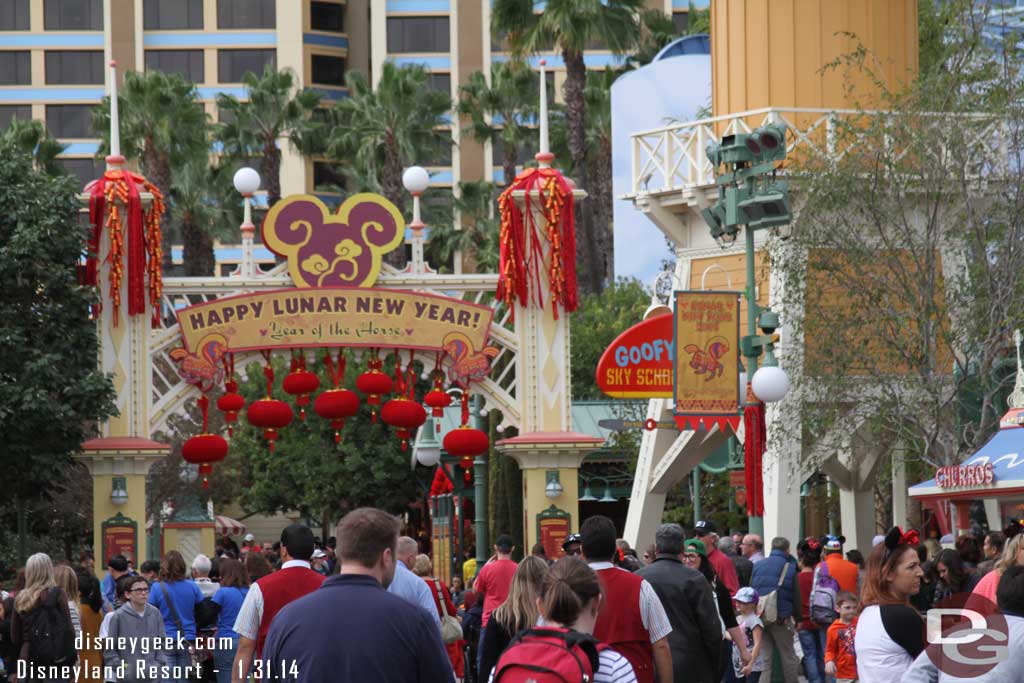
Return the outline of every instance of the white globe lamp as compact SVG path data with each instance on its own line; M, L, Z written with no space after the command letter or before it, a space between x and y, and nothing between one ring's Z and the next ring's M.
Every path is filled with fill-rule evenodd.
M751 380L751 385L753 392L757 398L766 403L772 403L780 401L787 393L790 387L790 381L784 370L777 366L765 366L758 369L754 374Z
M236 171L233 177L233 183L236 190L244 196L251 196L259 189L260 183L260 178L257 171L249 167L242 167Z
M437 447L425 446L421 446L416 449L416 459L419 464L425 467L434 467L441 461L441 449Z
M413 166L408 168L403 172L402 181L406 190L412 194L417 195L421 194L428 188L430 180L429 174L424 168L417 166Z

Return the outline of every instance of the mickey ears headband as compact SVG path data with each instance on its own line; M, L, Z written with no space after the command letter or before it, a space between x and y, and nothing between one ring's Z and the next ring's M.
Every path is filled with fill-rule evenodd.
M901 545L917 546L920 542L918 531L912 529L904 532L898 527L893 527L886 535L884 541L885 547L891 551Z

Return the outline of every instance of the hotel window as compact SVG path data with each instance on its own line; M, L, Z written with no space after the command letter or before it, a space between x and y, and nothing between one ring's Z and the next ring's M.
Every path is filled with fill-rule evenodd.
M322 2L312 1L310 7L310 13L311 29L319 31L344 33L344 6L340 4L331 2Z
M31 85L31 68L30 51L0 51L0 85Z
M178 74L187 80L197 84L205 82L203 50L145 50L145 67L147 71L160 71L170 74Z
M447 95L450 95L451 89L451 75L448 73L428 73L428 86L432 89L442 92Z
M103 51L45 51L45 84L74 85L104 85L103 60Z
M217 12L218 28L223 29L270 29L275 28L276 21L275 8L275 0L217 0Z
M103 7L102 0L44 0L44 30L103 30Z
M234 83L241 82L245 73L250 72L258 76L262 75L266 66L276 69L276 49L247 49L231 50L225 49L218 51L218 83Z
M450 51L449 18L445 16L439 17L392 17L387 19L387 52L392 53L433 53Z
M440 167L451 166L452 162L452 149L453 145L450 137L446 137L443 141L435 145L434 149L429 152L421 162L423 166Z
M78 178L79 183L79 187L83 187L90 182L100 177L105 170L105 162L99 161L91 158L81 159L72 159L60 158L56 160L64 169L67 173Z
M672 18L677 34L685 34L688 27L688 12L677 12L673 13Z
M31 105L0 105L0 130L6 129L10 124L13 119L17 119L27 121L32 119L32 109Z
M29 7L29 0L0 0L0 30L6 31L19 30L30 30Z
M144 30L196 30L203 29L203 0L145 0L144 7Z
M312 64L312 82L318 84L336 86L345 86L345 59L341 57L335 56L312 54L311 58Z
M93 137L90 126L91 114L95 104L76 104L72 105L46 105L46 124L51 135L58 138L88 138Z
M342 170L341 165L320 161L313 161L313 184L315 192L336 193L345 189L346 185L346 178Z

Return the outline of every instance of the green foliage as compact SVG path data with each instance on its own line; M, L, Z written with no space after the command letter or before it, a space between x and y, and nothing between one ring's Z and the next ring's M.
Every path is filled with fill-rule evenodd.
M583 296L578 310L571 318L572 354L571 388L573 400L589 400L605 398L595 384L595 373L599 359L607 347L620 333L640 321L650 301L650 294L638 280L622 278L601 293Z
M644 8L643 0L548 0L542 13L534 13L534 0L495 0L492 6L492 25L497 33L507 33L512 51L520 56L538 53L555 45L556 49L580 54L599 42L615 54L623 54L634 50L639 40L639 14Z
M209 126L207 116L195 85L177 74L166 74L159 71L131 72L124 74L124 82L118 93L118 105L121 153L128 161L137 163L142 173L161 191L172 214L164 217L162 229L165 273L172 269L171 245L181 240L192 245L185 264L187 274L213 274L213 249L211 236L195 224L181 221L182 212L176 209L175 183L182 168L190 164L206 162L209 152ZM93 111L93 130L102 140L100 155L110 154L110 100L107 96Z
M334 104L327 118L325 150L329 158L341 160L369 182L400 208L405 205L405 192L401 179L404 168L416 164L423 164L437 153L441 145L451 143L450 134L438 128L445 125L445 117L452 107L449 95L430 88L427 71L418 65L399 68L387 61L383 66L380 79L375 90L364 73L352 71L346 76L350 96Z
M79 218L75 182L69 176L54 177L34 168L33 158L22 150L14 140L3 136L0 140L0 225L0 322L0 419L6 443L0 455L0 470L18 475L4 478L6 495L33 500L49 494L49 483L59 478L82 442L93 435L95 423L115 413L112 380L97 369L98 340L95 323L89 319L90 305L95 303L95 290L78 284L77 269L87 232Z
M492 6L492 32L507 35L513 55L522 56L548 50L553 45L561 54L566 70L566 80L563 88L568 148L575 179L580 186L601 195L601 189L591 188L587 158L587 104L584 92L587 80L584 51L597 44L616 54L630 53L639 45L641 36L640 13L644 5L643 0L549 0L540 14L535 13L533 0L495 0ZM588 202L582 202L577 213L577 256L580 291L591 293L599 292L613 281L613 242L611 238L610 221Z
M518 151L525 144L536 138L535 130L524 125L537 115L538 76L523 60L513 59L492 65L490 85L486 79L484 73L478 71L471 74L468 83L460 87L460 101L457 108L459 114L470 118L471 125L465 130L480 142L491 142L496 152L500 152L504 174L504 183L506 187L514 180Z
M269 206L273 206L281 197L280 184L281 152L277 145L280 138L287 138L301 151L309 146L309 133L314 130L313 113L320 103L321 95L310 89L299 89L297 76L289 69L278 70L268 65L261 76L248 72L242 77L247 97L242 101L229 94L218 94L216 106L226 120L215 125L215 138L223 144L225 153L235 160L256 158L260 160L260 176L267 193Z
M788 361L798 390L805 387L831 399L817 402L802 423L812 439L831 425L865 423L852 445L890 450L902 446L931 467L958 463L990 437L1006 407L1002 400L1012 378L1005 365L1012 356L1012 332L1024 317L1024 188L1017 151L1024 136L1024 118L1018 104L1024 95L1018 54L986 49L970 14L964 9L945 34L941 57L907 89L895 93L874 69L872 58L863 48L835 63L868 80L883 102L871 108L890 111L886 117L868 113L838 118L833 141L842 155L828 159L805 156L800 167L802 206L788 242L772 251L772 270L786 281L786 311L807 311L805 316L786 314L797 337L815 341L819 352ZM809 261L795 256L809 252Z
M700 489L698 495L701 505L701 518L714 520L723 534L729 529L747 529L748 519L744 510L735 505L734 489L729 484L729 472L713 474L701 471ZM694 515L694 496L692 476L688 476L672 488L666 496L666 505L662 521L679 523L688 533L692 533L696 519Z
M64 175L65 171L56 158L67 148L66 144L61 143L49 135L44 124L40 121L34 120L22 120L14 118L3 132L2 137L13 144L19 151L32 157L36 168L52 176Z
M497 272L499 257L499 222L495 206L495 189L492 183L460 183L457 195L454 199L454 208L461 212L462 224L457 228L451 215L440 215L428 221L427 225L438 226L431 228L429 238L425 246L426 256L433 265L452 263L456 251L460 251L472 263L474 272Z
M208 152L207 117L195 85L177 74L168 74L158 71L135 72L130 71L124 74L124 81L118 92L118 100L121 152L126 159L139 162L143 173L168 196L171 169ZM104 156L110 153L110 99L108 95L93 112L92 130L103 140L99 154Z
M355 507L370 505L396 513L405 512L410 501L423 497L428 487L427 472L410 472L410 453L402 451L397 438L383 422L372 423L369 407L364 403L358 415L346 421L341 444L336 445L328 422L318 417L310 404L306 421L295 418L291 425L281 431L273 453L268 449L260 431L241 419L236 427L230 453L222 468L225 476L235 480L241 506L251 512L270 514L293 509L305 517L335 521ZM266 395L266 385L261 365L249 364L239 389L248 404ZM288 371L282 358L274 361L276 379L274 393L277 398L288 398L281 389L281 382ZM342 386L352 387L363 366L350 361ZM329 385L318 361L315 368L321 378L321 388Z

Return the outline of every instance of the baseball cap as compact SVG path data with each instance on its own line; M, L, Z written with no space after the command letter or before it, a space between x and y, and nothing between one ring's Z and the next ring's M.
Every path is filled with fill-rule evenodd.
M578 533L571 533L565 540L562 545L563 551L566 551L571 544L582 543L582 536Z
M711 520L699 520L695 526L695 532L698 537L702 537L710 532L716 534L718 533L716 525Z
M251 533L247 533L244 537L244 541L249 542L251 542L255 540L255 536Z
M327 557L326 553L320 549L316 549L312 555L312 559L321 559Z
M509 552L515 544L511 536L507 534L501 534L497 539L495 543L496 547L503 552Z
M705 557L707 556L707 551L705 543L697 538L687 539L684 544L684 550L687 552L695 552Z
M744 587L739 589L733 598L734 601L749 604L758 602L759 596L756 590L751 587Z
M824 546L825 552L840 552L842 548L842 541L837 537L833 536L829 536L826 541Z

